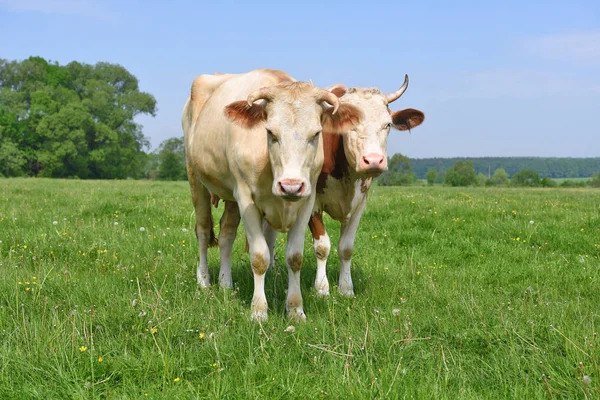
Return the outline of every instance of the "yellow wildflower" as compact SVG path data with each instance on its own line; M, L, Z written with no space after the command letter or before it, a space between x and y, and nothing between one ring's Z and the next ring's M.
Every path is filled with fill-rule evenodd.
M151 328L150 333L153 334L153 335L157 333L158 329L156 327L152 327L154 328Z
M199 337L200 339L204 339L205 337L205 333L201 332L199 335Z
M180 378L178 377L174 379L174 380L172 381L176 383L180 381Z
M98 357L97 361L100 363L103 362L103 358L102 357Z
M86 346L82 346L79 348L80 352L84 352L88 349L87 348Z

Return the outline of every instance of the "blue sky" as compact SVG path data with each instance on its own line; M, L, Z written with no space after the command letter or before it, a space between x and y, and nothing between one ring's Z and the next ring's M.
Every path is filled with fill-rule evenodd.
M90 63L104 61L121 64L139 78L141 89L154 95L158 103L158 116L138 118L154 148L166 138L182 135L180 117L193 78L201 73L241 72L260 67L282 69L299 80L312 80L322 88L337 83L353 86L378 87L387 93L401 86L405 72L410 75L410 88L391 109L416 108L426 113L425 123L410 133L392 131L387 153L401 152L411 157L489 156L558 156L585 157L600 156L600 1L430 1L350 2L329 1L275 2L225 0L207 4L201 1L0 0L0 58L21 60L35 54L63 64L73 60Z

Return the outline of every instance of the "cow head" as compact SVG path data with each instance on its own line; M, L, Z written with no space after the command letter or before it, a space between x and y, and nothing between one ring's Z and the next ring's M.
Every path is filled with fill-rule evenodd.
M322 130L335 133L350 130L362 120L362 112L350 104L341 104L333 93L303 82L286 82L275 86L265 87L250 94L246 101L237 101L225 107L225 114L231 121L249 129L256 130L266 136L269 159L274 179L272 189L273 194L287 201L295 201L310 196L312 191L312 182L317 177L323 163Z
M342 85L335 85L328 90L340 98L342 104L351 104L363 111L364 117L361 123L343 134L344 152L350 166L360 175L368 177L378 176L387 169L387 137L392 127L402 131L409 130L421 124L425 117L421 111L413 109L408 109L392 112L387 106L399 98L404 92L408 85L408 77L406 74L404 84L395 92L385 95L379 89L367 88L353 88L347 89Z

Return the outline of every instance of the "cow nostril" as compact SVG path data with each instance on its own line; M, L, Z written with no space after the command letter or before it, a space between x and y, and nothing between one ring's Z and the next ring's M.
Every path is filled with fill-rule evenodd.
M299 186L297 193L300 194L301 194L305 191L304 190L305 185L303 181Z
M366 165L370 165L369 159L365 156L363 156L363 161Z

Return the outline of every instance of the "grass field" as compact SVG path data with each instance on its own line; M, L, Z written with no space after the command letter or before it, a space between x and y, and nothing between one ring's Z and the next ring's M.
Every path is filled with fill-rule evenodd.
M376 398L458 399L487 398L599 398L600 326L600 191L589 189L542 189L536 190L434 187L374 188L356 240L353 272L356 299L341 298L333 287L331 298L317 298L312 287L316 264L307 234L303 275L303 292L307 322L289 331L284 309L287 272L282 262L285 236L279 235L276 269L267 273L267 297L270 307L269 320L261 326L249 320L253 278L241 234L235 242L233 270L235 289L199 291L194 280L197 255L193 211L187 183L13 179L0 181L0 399L129 398L329 398L333 399ZM325 220L333 243L328 272L330 282L337 282L339 260L335 251L339 234L337 222ZM218 250L210 249L210 270L214 282L218 266Z

